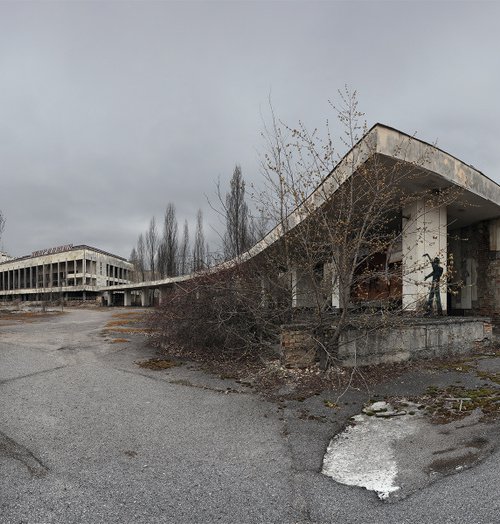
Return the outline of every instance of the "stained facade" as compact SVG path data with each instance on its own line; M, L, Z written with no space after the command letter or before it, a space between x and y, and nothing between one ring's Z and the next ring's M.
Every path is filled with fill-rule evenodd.
M0 263L0 300L23 300L28 301L56 299L61 296L67 299L78 299L85 300L100 298L99 288L129 284L132 280L133 265L125 259L99 249L84 245L75 246L69 245L34 252L28 256L7 260Z

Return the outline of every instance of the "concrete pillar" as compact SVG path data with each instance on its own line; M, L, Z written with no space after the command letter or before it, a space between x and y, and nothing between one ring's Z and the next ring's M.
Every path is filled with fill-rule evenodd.
M141 289L141 306L144 307L145 307L150 305L150 290L148 289Z
M132 304L132 292L129 290L125 290L124 293L124 306L126 307L130 307Z
M339 263L335 255L334 255L331 262L324 264L324 270L323 270L325 282L325 287L329 284L331 303L332 308L338 309L342 307L342 303L340 293L340 288L338 276L338 267Z
M429 255L432 259L438 257L444 270L440 290L442 307L445 312L447 306L446 283L447 247L447 211L445 206L432 205L424 199L420 199L403 208L402 241L402 272L403 286L402 295L403 308L410 311L419 310L423 308L430 289L432 278L424 280L425 276L429 275L432 271L431 263L425 254Z
M112 306L113 304L113 293L110 291L108 291L107 294L107 303L108 307Z
M169 299L169 297L175 288L175 284L174 286L163 286L158 288L159 293L158 298L158 305L161 305L166 303Z
M292 302L292 307L314 307L316 304L316 287L313 278L314 278L310 271L306 271L299 268L293 268L291 272Z

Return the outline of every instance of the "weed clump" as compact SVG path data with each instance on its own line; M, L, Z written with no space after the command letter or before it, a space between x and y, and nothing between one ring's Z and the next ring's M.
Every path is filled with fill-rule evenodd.
M428 387L422 401L426 402L426 411L430 416L432 421L439 424L445 424L454 420L459 420L470 414L476 409L480 409L484 418L488 419L496 417L500 415L500 389L496 387L480 387L468 389L461 386L452 385L444 388L440 388L433 386Z

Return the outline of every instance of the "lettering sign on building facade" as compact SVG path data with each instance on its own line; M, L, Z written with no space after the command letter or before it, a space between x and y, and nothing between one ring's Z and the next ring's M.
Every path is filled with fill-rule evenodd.
M59 253L65 251L70 250L73 248L73 244L67 244L69 245L65 245L56 247L32 252L32 256L34 257L53 254Z

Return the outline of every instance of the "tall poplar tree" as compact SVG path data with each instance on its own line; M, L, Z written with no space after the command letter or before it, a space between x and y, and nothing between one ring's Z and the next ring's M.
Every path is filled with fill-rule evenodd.
M230 190L226 195L224 207L226 218L226 231L224 237L224 254L226 259L231 259L239 256L244 252L251 247L252 243L250 231L250 220L248 206L245 201L245 182L242 175L241 167L236 164L230 183Z

